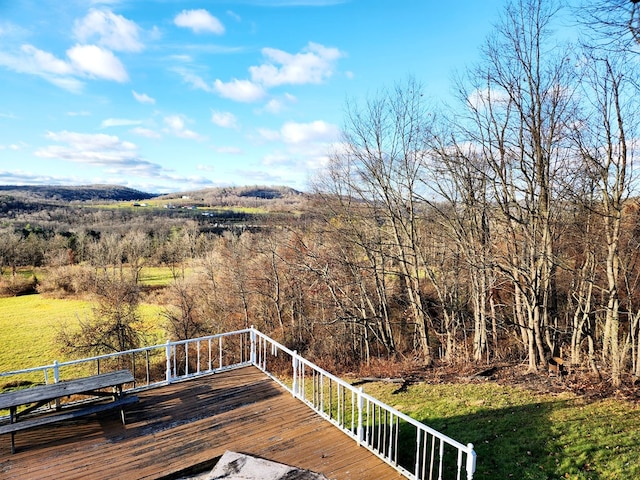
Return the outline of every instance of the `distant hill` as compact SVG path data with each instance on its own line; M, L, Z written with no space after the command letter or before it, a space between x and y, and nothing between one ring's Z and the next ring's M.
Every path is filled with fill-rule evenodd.
M252 198L268 200L273 200L291 198L300 198L305 195L301 192L290 187L280 186L240 186L236 187L218 187L182 192L171 193L157 197L169 199L178 198L186 196L207 201L214 199L227 198Z
M290 212L296 210L304 209L303 206L308 199L308 195L292 188L283 186L240 186L236 187L217 187L162 195L157 198L171 201L175 200L185 202L191 202L195 204L212 207L216 206L227 207L252 207L265 209L271 211L281 211Z
M153 198L157 195L125 187L114 185L95 185L73 186L45 185L26 185L22 186L10 185L0 185L0 196L11 196L23 201L57 201L62 202L85 201L102 201L106 200L119 201L144 200Z

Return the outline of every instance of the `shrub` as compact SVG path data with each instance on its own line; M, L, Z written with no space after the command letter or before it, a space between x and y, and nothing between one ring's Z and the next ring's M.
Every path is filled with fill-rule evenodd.
M29 277L25 277L20 275L12 275L14 276L0 278L0 297L7 297L32 294L37 292L38 280L35 275Z

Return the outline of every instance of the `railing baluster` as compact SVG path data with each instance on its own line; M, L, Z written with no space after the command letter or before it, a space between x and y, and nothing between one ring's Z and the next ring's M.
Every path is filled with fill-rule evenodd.
M430 470L429 477L427 478L432 479L433 477L433 471L435 467L435 447L436 437L432 435L430 459Z
M177 345L174 345L172 349L173 367L173 377L176 378L178 377L177 360Z
M146 385L148 386L150 383L151 378L150 377L150 363L149 350L145 348L145 355L146 375Z
M440 440L439 438L439 455L438 480L442 480L443 472L444 451L444 443L441 438Z
M200 364L201 352L200 353L201 345L200 340L198 340L197 343L197 373L199 374L201 370L200 368Z
M421 445L422 431L421 429L417 429L416 436L416 451L414 473L415 478L420 479L422 478L421 473L423 470L420 469L421 464L420 459L424 457L424 451L421 457Z

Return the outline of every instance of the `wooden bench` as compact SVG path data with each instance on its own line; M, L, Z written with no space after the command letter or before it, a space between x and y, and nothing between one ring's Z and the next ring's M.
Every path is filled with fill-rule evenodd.
M119 408L121 413L121 421L125 424L124 407L138 401L137 396L124 396L121 387L126 383L134 383L134 376L127 370L113 372L87 377L0 394L0 409L10 409L10 424L0 425L0 434L11 433L11 451L15 454L15 433L19 431ZM20 418L49 402L71 395L86 395L94 397L112 397L112 402L93 404L71 408L67 411L55 410L60 413L38 415L19 421ZM27 407L18 413L17 407L23 405ZM111 388L113 392L104 392L105 388Z

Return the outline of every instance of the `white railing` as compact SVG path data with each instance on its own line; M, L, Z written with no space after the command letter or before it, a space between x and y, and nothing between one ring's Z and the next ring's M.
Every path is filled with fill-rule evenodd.
M383 403L341 379L329 373L282 345L256 330L251 330L252 340L252 363L317 412L363 446L369 449L408 478L426 480L449 478L455 471L455 478L472 480L476 466L476 454L472 444L464 445ZM288 370L283 368L288 365Z
M476 454L472 444L464 445L392 408L312 363L252 327L238 331L181 341L66 362L54 362L49 365L3 373L0 378L8 378L17 385L25 381L51 383L70 378L123 368L129 368L137 381L126 389L142 389L249 365L254 365L361 445L367 448L408 478L420 480L442 480L455 472L455 478L472 480L476 465Z
M51 364L32 368L0 373L0 379L5 378L11 383L18 385L26 383L50 383L85 375L97 374L106 371L125 368L131 370L136 380L134 385L126 387L131 390L167 384L179 380L250 365L251 351L251 329L237 331L193 339L171 342L163 344L64 362L53 361Z

